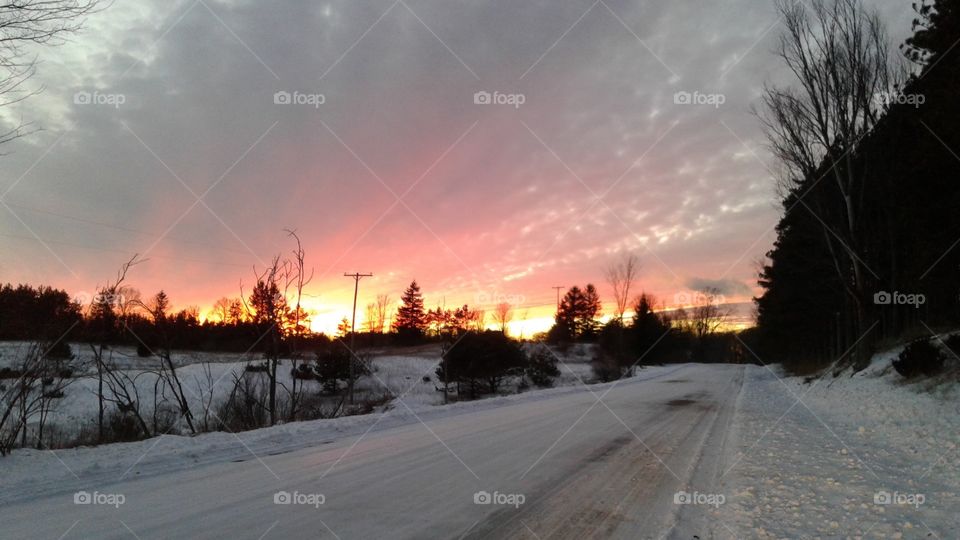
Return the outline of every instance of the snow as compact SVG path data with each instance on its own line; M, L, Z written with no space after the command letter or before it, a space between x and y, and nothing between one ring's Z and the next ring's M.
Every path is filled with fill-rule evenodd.
M960 390L955 382L930 387L930 381L906 383L889 365L900 349L877 355L868 368L855 374L848 370L835 377L831 373L808 382L801 377L787 377L776 369L753 366L747 371L734 428L738 442L737 455L724 477L728 484L727 516L738 535L762 538L841 536L879 538L957 538L960 533L960 451ZM894 504L880 504L885 498L894 500Z
M404 395L404 401L411 406L429 406L442 404L443 398L435 373L440 360L440 351L438 347L418 348L414 354L399 354L381 351L372 359L373 375L359 378L356 388L358 395ZM184 392L195 418L214 424L217 405L228 398L236 376L242 375L248 363L263 363L262 354L218 353L187 351L174 351L171 357L177 368L177 373L184 387ZM97 416L98 402L96 397L97 381L90 347L80 344L70 344L75 357L69 364L76 368L76 379L64 390L65 396L55 401L47 422L47 434L55 430L67 439L84 427L91 430ZM158 376L159 358L139 358L134 347L118 346L105 353L105 361L122 370L134 381L139 398L141 415L149 419L154 409L153 398ZM564 353L558 353L561 375L555 379L554 386L578 385L592 377L589 363L591 348L579 345ZM30 344L19 342L0 342L0 366L16 367L18 358L25 353ZM279 385L285 388L291 387L290 360L282 360L278 370ZM306 392L319 390L320 386L315 380L303 383ZM168 389L165 403L160 398L160 406L174 407L173 396ZM181 419L171 433L187 433L188 429ZM515 392L516 380L513 385L505 388L503 392Z
M438 537L555 538L955 538L960 537L960 404L956 380L905 382L889 366L898 349L878 355L865 371L811 379L787 376L774 366L674 365L644 368L631 378L613 383L586 385L588 351L568 350L562 386L443 406L424 374L432 375L437 361L424 355L381 355L376 374L398 398L369 415L295 423L241 433L212 433L189 437L168 435L145 441L57 451L18 450L1 461L0 520L3 538L67 537L248 537L429 538ZM99 495L103 503L123 495L124 504L78 505L72 499L78 491ZM274 497L282 492L305 504L274 504ZM489 492L493 504L476 504L474 497ZM184 362L185 375L201 364ZM227 370L237 362L213 362Z

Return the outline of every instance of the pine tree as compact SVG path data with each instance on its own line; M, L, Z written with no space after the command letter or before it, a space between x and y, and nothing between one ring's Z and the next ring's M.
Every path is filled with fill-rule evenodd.
M568 340L591 339L596 336L599 315L601 310L601 304L598 293L594 285L588 284L585 289L575 286L571 287L562 300L557 314L555 327L551 332L553 338L561 341Z
M422 337L427 326L427 318L424 308L424 304L420 288L414 279L403 293L394 324L394 329L402 339L410 340L414 340Z
M160 290L154 297L154 306L152 315L157 323L165 321L169 307L169 301L168 297L164 291Z
M917 63L930 67L937 63L955 47L957 36L960 32L960 9L955 0L933 0L929 2L924 0L918 4L914 4L914 9L919 17L913 20L914 35L906 40L905 44L901 48L909 59Z

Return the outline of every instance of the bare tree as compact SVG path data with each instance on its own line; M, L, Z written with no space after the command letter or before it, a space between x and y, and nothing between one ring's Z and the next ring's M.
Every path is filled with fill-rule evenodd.
M689 328L697 338L702 338L718 331L729 317L729 310L722 306L722 297L719 290L714 288L706 288L697 296L697 300L693 307L688 322Z
M175 399L180 416L184 419L191 433L196 434L193 416L190 408L188 399L172 358L172 352L171 341L167 327L167 315L165 311L167 307L167 297L162 291L155 296L152 308L139 301L139 306L146 311L151 318L158 338L158 345L152 349L124 323L128 332L144 346L160 359L160 368L157 374L158 382L162 382L172 393ZM156 406L153 414L156 414Z
M231 300L226 297L222 297L215 302L211 311L211 315L219 322L226 323L230 320L231 314Z
M497 304L494 311L494 321L499 326L502 333L506 335L508 323L512 321L513 317L513 309L512 305L506 302L502 302Z
M376 319L377 317L377 307L376 303L367 303L364 314L364 321L363 326L366 333L379 333L379 327Z
M0 108L14 104L38 93L40 89L28 89L25 84L36 72L38 61L32 50L35 45L46 45L53 46L61 44L67 36L76 32L82 27L84 17L97 9L99 0L8 0L0 5L0 78ZM0 145L30 132L30 124L22 122L0 134Z
M314 273L312 268L307 275L305 262L306 254L299 237L294 230L285 230L294 241L297 247L293 250L286 274L285 293L291 290L294 304L291 314L291 370L293 374L297 371L300 358L299 342L303 335L309 330L305 325L308 317L301 304L304 287L312 281ZM292 376L291 387L288 392L290 397L289 419L293 420L296 416L302 390L303 383L299 381L298 377Z
M376 300L376 310L375 315L376 327L376 331L380 333L386 332L389 314L392 302L388 294L378 294Z
M819 182L820 178L830 177L836 189L813 192L812 185L797 201L815 214L822 225L823 238L855 314L858 332L864 327L867 266L863 263L865 255L858 240L862 225L862 194L865 189L865 169L854 166L856 144L874 128L882 112L879 96L894 90L897 75L888 54L889 46L884 26L876 10L869 11L857 0L813 0L808 4L794 0L780 0L778 4L786 29L780 40L777 52L797 81L797 87L765 89L762 108L758 115L762 122L773 154L787 167L787 177L781 180L781 189L787 190L806 181ZM860 347L856 356L862 360L867 349Z
M129 269L143 261L138 259L138 255L135 255L122 266L113 282L105 286L99 287L90 307L90 313L96 339L89 343L97 372L98 424L98 440L102 442L105 434L104 426L105 398L104 387L109 368L105 361L104 354L109 350L107 345L116 329L116 317L119 299L118 291L120 291Z
M630 291L636 279L640 266L637 258L634 254L630 253L624 256L621 261L611 264L605 271L606 278L613 290L616 307L615 316L622 326L624 314L631 300Z
M18 438L20 447L27 446L28 430L31 420L35 420L34 433L38 450L43 447L44 426L49 413L56 400L63 397L63 392L74 380L62 370L47 362L47 353L56 343L35 342L28 345L23 356L13 367L19 373L18 377L4 392L0 401L0 455L7 455L17 444Z
M290 388L280 384L277 373L281 354L281 344L285 341L291 345L291 359L293 372L297 370L299 338L307 332L308 315L301 305L303 289L312 279L313 272L307 273L305 266L305 252L300 239L294 231L285 230L297 243L292 258L286 259L278 255L273 258L269 266L259 272L254 268L255 284L249 302L244 298L244 304L261 334L259 339L264 341L266 350L268 385L267 402L264 407L268 414L270 425L274 425L281 417L277 399L277 387L284 389L290 398L288 413L290 417L296 414L299 392L295 376ZM249 398L256 394L247 394ZM294 302L291 308L290 299ZM243 291L241 284L241 298Z
M486 324L486 314L485 310L479 309L472 312L472 329L477 332L481 332L485 330Z

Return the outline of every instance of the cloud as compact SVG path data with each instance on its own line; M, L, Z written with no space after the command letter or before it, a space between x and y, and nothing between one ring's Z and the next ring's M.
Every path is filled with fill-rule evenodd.
M166 288L177 302L206 304L235 287L251 266L287 250L283 228L298 230L318 271L315 294L335 299L350 288L339 276L345 269L381 273L372 286L393 291L415 276L431 295L468 298L509 278L529 298L549 303L554 282L595 281L608 257L627 248L639 252L650 291L676 289L692 272L725 272L745 282L753 272L750 260L768 249L777 215L759 126L747 111L778 63L769 53L778 31L772 6L741 0L714 5L692 0L665 3L612 0L596 4L536 1L369 2L292 0L280 3L238 1L124 2L90 18L90 31L61 48L41 50L43 95L18 105L16 114L40 122L47 131L9 145L3 164L13 177L26 174L5 199L28 209L0 213L0 249L13 255L3 269L6 279L84 287L110 277L130 253L148 251L149 260L134 277L144 290ZM72 101L78 90L125 95L123 107L79 106ZM678 92L723 93L721 107L676 104L673 97ZM525 95L521 107L474 104L477 91ZM322 105L274 103L276 92L324 95ZM891 0L882 3L889 14L909 13ZM52 252L80 277L74 280Z
M750 288L742 282L734 279L713 279L697 277L692 277L687 279L686 286L692 290L700 292L715 291L719 294L726 296L749 296L753 293Z

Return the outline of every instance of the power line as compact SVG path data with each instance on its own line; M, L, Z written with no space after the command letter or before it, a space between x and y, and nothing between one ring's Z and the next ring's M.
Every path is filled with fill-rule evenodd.
M158 234L122 226L56 212L49 210L31 207L9 202L5 203L9 206L32 212L50 215L77 222L111 229L151 237L151 238L161 236ZM229 252L247 255L249 252L232 249L214 244L189 240L168 235L165 239L189 244L222 250Z
M81 245L63 241L45 239L41 239L44 243L62 245L80 249L123 254L128 256L133 252L128 250L115 249L93 246ZM158 258L184 262L190 262L218 266L225 266L243 268L247 268L249 265L242 264L221 262L162 255L151 255L150 258ZM0 236L9 238L36 242L39 238L1 233Z

